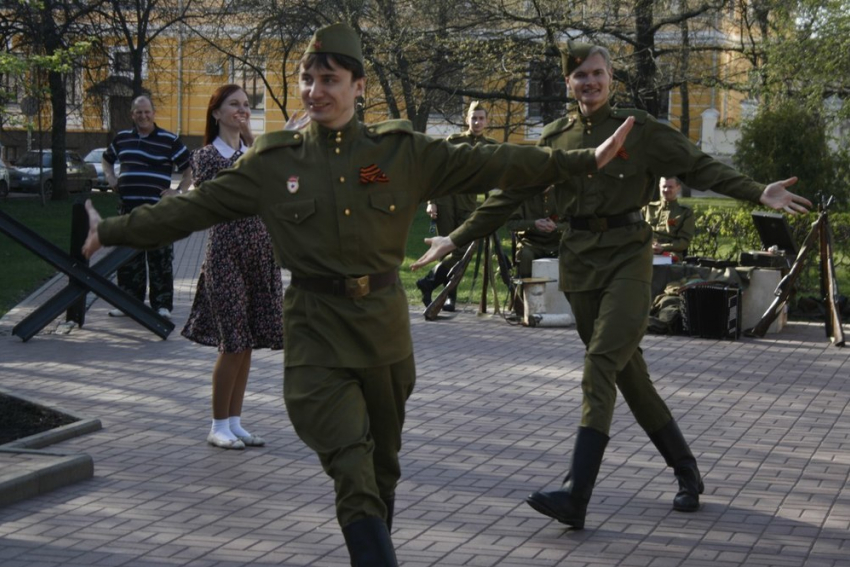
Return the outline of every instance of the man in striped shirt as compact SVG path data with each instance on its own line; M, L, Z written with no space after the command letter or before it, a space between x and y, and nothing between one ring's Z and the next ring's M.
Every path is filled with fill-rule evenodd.
M152 101L146 96L138 96L132 103L131 116L135 128L118 132L101 159L107 184L120 195L120 212L125 215L138 206L155 204L165 197L182 193L191 184L192 178L188 150L178 136L157 126L154 120L155 113ZM173 306L173 247L169 245L162 248L142 252L118 270L118 283L120 287L141 301L145 300L146 280L150 282L149 300L151 308L164 317L170 319ZM175 169L183 174L177 189L171 189L171 176ZM118 160L121 164L120 176L116 177L113 166ZM109 316L124 316L123 312L117 308L109 312Z

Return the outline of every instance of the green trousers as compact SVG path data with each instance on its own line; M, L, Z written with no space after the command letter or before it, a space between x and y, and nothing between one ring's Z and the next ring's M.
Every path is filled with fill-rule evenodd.
M527 241L520 241L518 244L516 259L518 266L518 276L522 278L528 278L532 277L533 265L533 260L544 258L557 258L559 251L557 242L554 246L547 246L531 243Z
M647 326L650 303L650 284L630 279L615 279L606 288L580 292L570 292L566 294L576 320L577 331L586 347L582 384L583 400L581 425L609 435L617 393L619 389L640 426L649 434L659 430L672 420L671 413L652 383L639 345Z
M398 456L405 413L405 403L412 392L415 381L415 366L412 354L406 359L392 365L358 369L317 367L313 366L286 367L284 378L284 401L291 421L297 434L318 456L324 470L334 481L337 517L341 527L366 517L388 517L384 501L393 497L401 474Z

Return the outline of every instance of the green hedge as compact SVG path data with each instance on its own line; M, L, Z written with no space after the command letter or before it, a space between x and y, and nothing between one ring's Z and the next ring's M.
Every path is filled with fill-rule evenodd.
M689 251L690 255L738 261L741 253L753 250L761 250L761 243L751 216L752 208L744 207L711 207L696 210L697 233L692 241ZM840 212L829 212L829 220L833 235L833 259L836 269L839 288L845 295L850 289L850 213ZM809 261L797 284L798 296L820 297L819 268L819 254L817 249ZM786 216L796 243L802 244L817 218L817 213L813 212L805 215Z

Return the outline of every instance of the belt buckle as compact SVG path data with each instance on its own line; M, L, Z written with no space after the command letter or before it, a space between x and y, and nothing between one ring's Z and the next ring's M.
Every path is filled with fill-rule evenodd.
M604 232L608 230L608 223L606 218L599 218L593 217L587 219L588 223L588 229L592 232L597 233Z
M365 296L370 293L370 283L369 276L365 275L358 278L347 278L345 281L345 295L350 298L357 299Z

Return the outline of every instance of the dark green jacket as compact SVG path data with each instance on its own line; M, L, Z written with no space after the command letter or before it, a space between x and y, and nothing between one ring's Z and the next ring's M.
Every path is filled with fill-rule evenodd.
M586 175L597 170L594 151L559 152L509 144L487 145L455 145L414 132L408 121L394 121L367 126L354 119L338 133L312 123L302 131L282 131L263 135L233 167L185 195L162 200L159 205L138 208L129 215L107 219L97 228L102 244L156 248L223 221L259 215L271 234L277 260L297 277L354 277L397 270L404 260L408 233L420 202L445 195L497 187L506 188L549 184L572 175ZM327 367L367 368L399 362L412 354L407 297L400 283L355 299L301 290L290 285L284 294L285 365L291 366L313 365Z
M566 150L596 147L614 132L628 116L635 116L636 122L619 155L599 172L569 178L556 186L559 207L570 217L605 217L640 211L652 198L658 176L676 176L692 188L708 190L757 203L765 186L747 177L703 152L681 133L639 110L613 108L607 104L588 117L574 114L551 123L544 128L539 145ZM651 282L652 232L645 222L599 233L568 229L564 233L560 250L560 286L563 291L583 291L603 288L614 278L634 279L644 282ZM486 235L502 224L521 201L546 188L542 186L507 191L491 196L466 223L449 236L459 247Z
M680 252L686 251L695 233L696 227L694 213L692 209L679 203L678 200L672 201L661 200L649 203L643 210L644 217L653 232L653 239L663 251Z
M438 216L441 205L450 205L455 209L466 214L470 214L475 210L478 205L478 198L476 194L455 194L432 200L438 206ZM477 136L473 135L471 131L467 131L450 135L446 140L452 144L468 144L474 146L480 144L497 144L498 142L494 139L483 135ZM475 193L485 193L494 187L485 187Z

